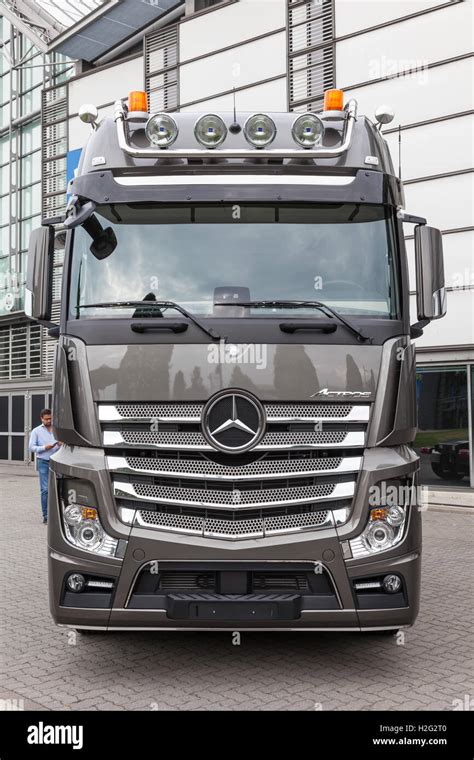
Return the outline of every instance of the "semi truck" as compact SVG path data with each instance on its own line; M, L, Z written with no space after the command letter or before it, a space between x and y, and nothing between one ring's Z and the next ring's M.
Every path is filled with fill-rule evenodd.
M404 209L404 192L380 128L394 118L390 107L381 106L373 119L359 114L357 102L338 90L329 90L321 112L149 112L146 93L138 91L116 102L113 115L99 119L96 106L84 104L78 115L91 129L69 192L65 217L44 219L30 237L25 310L57 339L53 385L53 427L61 446L50 462L48 548L50 608L55 623L84 632L131 630L316 631L393 632L413 624L419 608L422 537L418 481L419 459L412 447L417 427L414 341L431 321L442 317L446 311L441 232ZM58 229L65 240L60 319L52 319L53 259ZM417 321L410 325L410 294L404 223L414 240Z

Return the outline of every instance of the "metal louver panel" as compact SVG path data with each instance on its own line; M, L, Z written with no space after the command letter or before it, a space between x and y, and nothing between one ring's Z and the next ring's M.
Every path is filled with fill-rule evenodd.
M64 249L55 249L53 265L52 308L51 318L55 324L59 324L60 320L61 294L64 254ZM57 340L49 336L46 328L41 328L42 335L41 348L41 375L46 376L52 375L54 366L55 349L57 345Z
M41 376L41 329L39 325L27 323L21 323L3 326L0 330L0 380L13 380Z
M54 366L55 351L57 346L57 340L48 339L47 330L43 328L43 347L41 361L41 374L44 376L52 375Z
M146 35L144 39L145 87L148 95L150 112L169 111L179 110L179 60L178 25L174 24Z
M67 184L66 161L68 146L68 88L66 83L42 90L41 126L42 136L42 218L50 218L64 213L66 206L66 190Z
M42 135L42 218L47 219L65 214L67 200L67 167L66 162L68 147L68 84L62 84L47 88L42 91L41 125ZM53 270L52 321L58 324L60 319L60 303L64 253L64 248L57 248L54 253ZM41 327L41 355L39 360L40 374L44 376L50 376L53 370L56 341L50 338L46 329Z
M311 0L293 2L289 0L288 15L289 62L288 66L289 86L289 108L296 111L321 110L324 90L334 87L335 74L334 65L334 0L324 0L316 4Z

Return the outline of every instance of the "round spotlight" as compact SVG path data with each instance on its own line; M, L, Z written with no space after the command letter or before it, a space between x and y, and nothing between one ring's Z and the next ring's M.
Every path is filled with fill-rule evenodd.
M197 141L206 148L214 148L220 145L225 140L227 133L227 128L223 120L218 116L214 114L208 114L198 119L195 125L194 132Z
M371 549L375 551L386 549L391 545L394 537L394 532L391 526L384 522L380 521L375 521L370 524L365 534L365 537Z
M382 583L384 590L388 593L394 594L401 590L402 583L400 577L397 575L392 574L384 577Z
M314 114L310 113L305 113L298 117L294 122L292 128L292 134L294 141L304 148L312 148L321 143L324 132L324 126L322 120Z
M178 127L174 119L169 114L162 113L151 116L146 125L145 130L146 136L150 143L160 148L166 148L173 144L178 135Z
M85 579L83 575L79 573L73 573L68 576L66 583L69 590L75 593L80 593L85 589L86 583Z
M274 122L268 115L257 113L249 117L246 121L244 127L244 134L247 141L256 148L263 148L270 144L274 139L276 134L276 127Z

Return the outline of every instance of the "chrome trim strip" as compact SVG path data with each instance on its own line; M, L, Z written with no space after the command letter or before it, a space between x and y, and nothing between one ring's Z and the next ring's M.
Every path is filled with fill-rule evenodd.
M304 402L292 404L288 403L280 404L271 402L264 405L267 415L267 423L313 423L320 422L325 423L368 422L370 409L367 405L353 406L348 414L344 416L327 416L323 415L305 416L291 413L292 407L305 406L309 409L313 406L322 406L318 404L308 404ZM116 405L110 405L98 404L98 416L100 422L149 422L178 423L200 423L202 414L190 415L163 415L159 414L155 416L123 416L119 412ZM284 415L273 415L267 411L273 407L288 407L289 414ZM137 403L136 406L152 406L155 404L141 404ZM204 404L199 404L200 410L204 409ZM156 403L157 407L164 405ZM188 405L184 401L182 406ZM133 406L133 404L124 404L128 406Z
M285 469L287 460L272 460L253 463L252 467L256 471L247 473L249 465L237 467L213 465L219 470L213 475L206 470L207 460L202 460L202 471L185 469L189 464L189 460L143 459L157 464L156 468L148 467L133 467L128 464L126 457L109 455L105 458L109 471L127 474L139 473L150 474L160 477L178 477L184 479L192 479L231 482L245 482L255 480L266 480L289 479L303 477L314 477L345 473L359 472L363 457L345 457L336 468L320 469L303 469L291 470ZM272 469L279 465L281 466L281 472ZM310 459L306 460L302 459L301 463L312 463ZM192 464L201 464L198 459ZM265 464L268 468L265 473ZM296 464L299 460L293 460ZM168 468L162 466L168 464Z
M311 627L303 625L298 627L259 627L255 628L242 625L242 621L234 621L234 626L222 627L196 627L182 626L178 627L164 626L109 626L105 627L93 626L84 626L64 624L57 624L61 628L96 630L107 632L128 631L149 632L163 632L167 631L178 632L185 630L191 632L228 632L235 630L235 623L238 623L239 630L249 632L333 632L361 633L373 631L398 630L411 628L410 625L385 626L373 627L348 626L340 627ZM327 612L327 610L301 610L301 614L306 613ZM356 613L355 609L351 608L338 610L342 613ZM166 614L166 610L160 609L147 610L151 612ZM143 609L133 610L139 614L147 611ZM113 607L112 613L118 609ZM338 612L336 609L330 612ZM403 610L407 608L397 608Z
M365 433L361 431L353 431L345 432L345 436L342 440L333 442L329 441L313 442L298 441L298 436L325 435L331 435L339 431L330 431L318 433L293 431L284 433L267 433L262 440L252 451L277 451L313 449L362 448L365 443ZM183 450L190 451L211 451L215 453L216 449L208 445L201 433L154 433L155 436L166 435L177 437L181 436L183 440L173 443L167 443L164 438L163 443L141 441L136 443L126 442L121 432L117 431L103 431L103 446L113 448L111 447L146 449L163 449L177 451ZM192 436L203 441L200 443L186 443L186 436ZM132 431L133 435L137 435L137 431ZM272 443L277 439L279 443ZM150 435L146 431L144 435Z
M162 175L158 176L149 176L145 175L129 177L114 177L115 182L123 186L147 186L192 185L249 185L273 185L277 184L294 185L321 185L344 186L350 184L355 180L355 176L320 175L316 174L309 176L284 176L278 177L274 175L269 176L263 175L207 175L187 176L183 175L169 176ZM165 151L160 149L160 157L172 158L178 152L171 147ZM260 157L261 149L241 150L241 154L251 153L252 157ZM214 148L211 153L216 158L216 152L225 153L224 149ZM193 155L199 157L202 151L209 152L204 149L196 149ZM301 155L301 150L296 149L295 153ZM305 148L303 158L307 152Z
M165 486L159 487L169 492L171 496L156 497L137 494L134 483L120 483L114 482L113 487L114 495L119 498L128 498L142 502L147 502L159 504L171 504L181 506L203 507L212 509L240 511L271 508L277 506L287 506L325 502L354 497L355 485L354 481L335 483L332 494L321 496L308 496L300 498L291 498L263 501L258 500L258 495L265 492L261 490L243 492L255 494L255 501L243 503L218 502L217 497L221 493L226 496L239 491L222 491L214 490L210 492L203 489L189 489L203 495L202 500L192 499L183 499L173 498L171 494L177 490L181 491L186 489ZM216 496L216 501L206 501L205 496L211 493ZM281 489L282 494L287 493L293 489ZM305 490L319 487L307 486Z

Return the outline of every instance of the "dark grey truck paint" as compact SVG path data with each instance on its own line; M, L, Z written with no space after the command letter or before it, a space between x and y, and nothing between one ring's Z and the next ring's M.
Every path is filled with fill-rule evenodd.
M409 304L406 256L401 223L396 226L401 308L397 320L353 319L373 340L364 344L342 328L329 335L318 332L282 333L274 319L209 319L234 343L265 342L267 367L223 364L218 372L206 361L211 340L191 324L185 333L132 333L128 319L68 319L67 305L72 233L68 233L61 325L54 381L54 424L57 438L65 443L52 460L48 530L51 612L56 623L80 629L366 630L395 629L413 624L420 604L421 518L414 489L402 540L395 547L369 556L354 556L350 547L367 525L370 487L397 479L415 486L419 460L410 446L416 433L415 352L409 336ZM143 407L183 409L204 407L210 398L226 390L249 393L275 415L281 406L290 409L310 407L342 417L367 406L366 422L342 427L340 420L321 428L329 447L289 444L285 456L309 457L312 450L342 461L354 455L361 461L353 475L353 496L345 499L346 519L299 530L266 531L263 535L219 533L186 531L182 516L157 530L151 523L124 520L121 505L130 503L119 493L135 488L133 471L147 460L164 460L170 472L175 464L182 478L158 479L152 468L138 477L141 493L159 493L165 482L173 497L195 481L200 500L214 477L222 499L220 514L227 508L224 485L240 483L222 475L227 466L242 479L254 466L271 474L270 462L251 452L234 467L231 458L215 453L183 454L179 442L199 434L199 422L179 423L162 440L179 441L167 451L158 434L153 443L133 414L143 414ZM403 187L395 176L386 144L369 119L357 118L350 149L337 158L306 159L304 154L277 162L173 160L171 148L165 158L134 158L120 150L114 120L106 119L92 135L82 154L79 175L69 186L80 202L111 203L295 202L382 203L394 210L403 205ZM65 486L70 481L87 483L85 503L96 507L105 533L119 541L115 556L98 556L70 544L66 537L61 515ZM64 584L72 572L112 582L110 593L74 597ZM402 577L402 590L397 595L357 593L353 581L376 579L395 573ZM191 143L196 114L175 114L181 128L176 148ZM166 500L161 495L156 502L131 499L131 509L142 511L148 521ZM298 440L298 423L273 424L271 435L289 441ZM129 121L130 145L144 146L143 119ZM317 175L354 176L352 184L336 186L318 184ZM277 124L290 125L296 114L271 114ZM344 446L345 434L354 430L361 445ZM226 183L226 175L248 176L248 184ZM274 175L274 183L256 186L252 177ZM108 410L120 407L122 416L115 422L106 419ZM172 186L160 187L159 176L178 178ZM113 471L109 463L119 457L128 465ZM254 521L267 525L264 503ZM280 128L274 146L285 147L284 130ZM229 137L237 147L246 145L242 134ZM187 177L202 176L202 184L189 185ZM327 128L334 133L343 123L335 119ZM133 178L133 185L119 184L120 177ZM296 179L314 176L314 185ZM105 166L97 166L97 156L105 157ZM321 503L321 513L327 513L328 503ZM153 176L158 183L139 182Z

